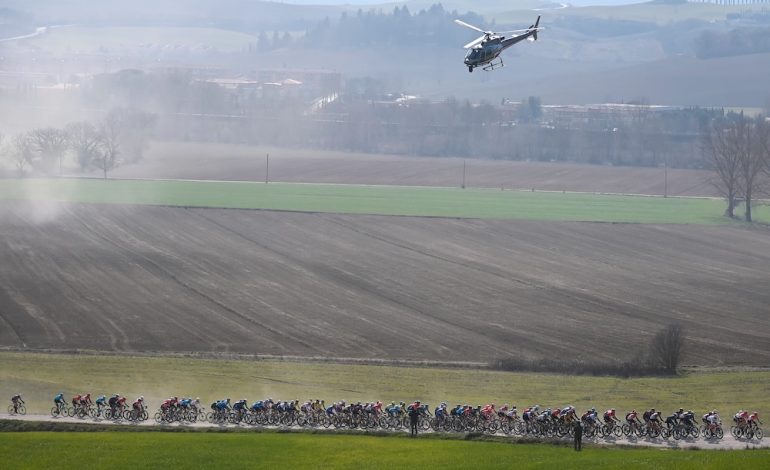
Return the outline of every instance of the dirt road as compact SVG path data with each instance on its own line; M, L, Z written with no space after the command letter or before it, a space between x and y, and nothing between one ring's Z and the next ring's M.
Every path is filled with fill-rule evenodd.
M627 438L595 439L584 439L584 444L609 445L620 445L643 446L669 449L686 448L695 448L713 450L732 450L752 448L770 448L770 441L764 439L760 441L755 440L751 441L743 439L737 440L728 433L722 440L707 440L702 438L682 440L666 439ZM22 421L39 422L77 423L95 425L106 425L127 424L144 428L156 427L211 428L244 429L257 429L261 428L278 429L278 427L266 426L253 427L248 425L224 425L200 422L182 425L177 423L173 424L157 424L151 419L145 422L134 424L122 422L82 420L77 418L55 418L45 415L36 415L14 416L3 415L2 418ZM401 432L405 434L410 432L406 429L392 432ZM542 441L553 441L555 438L543 438ZM301 430L300 426L291 428ZM425 434L433 431L424 431ZM501 433L496 434L503 437ZM515 436L510 439L517 439Z

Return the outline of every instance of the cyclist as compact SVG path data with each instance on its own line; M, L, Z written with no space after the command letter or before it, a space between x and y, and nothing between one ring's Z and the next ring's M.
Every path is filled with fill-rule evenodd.
M108 402L112 415L114 416L118 402L119 396L119 394L114 394L109 398Z
M118 408L122 410L125 408L125 404L127 400L126 397L122 396L120 396L117 400L117 402L116 403Z
M672 414L668 416L665 420L665 422L669 430L670 430L677 426L679 422L680 416L681 415L677 412L673 412Z
M481 414L484 419L487 420L496 413L495 406L495 404L491 403L486 405L481 409Z
M616 415L616 411L613 407L605 412L603 416L604 422L608 425L614 425L617 421L617 423L621 422L617 419Z
M441 422L442 421L448 416L447 405L444 401L439 406L435 408L434 413L435 416L437 421Z
M57 409L57 412L60 413L64 408L66 406L64 397L63 392L58 393L54 398L54 403Z
M748 425L756 430L762 423L759 419L758 411L754 411L748 418Z
M626 422L629 426L632 431L638 430L641 423L638 418L638 414L634 408L632 411L628 413L625 417Z
M97 407L97 412L100 416L102 409L102 408L106 406L106 399L105 395L101 394L96 400L95 403Z
M686 429L688 429L695 426L695 416L693 411L692 410L688 410L688 411L680 415L680 422L684 425Z
M717 427L721 425L721 421L719 417L718 412L717 410L712 410L709 417L708 418L708 422L709 430L713 432Z
M656 430L659 434L661 430L660 413L654 409L650 409L651 413L647 422L648 427Z
M144 397L140 396L133 402L132 406L134 411L137 418L141 418L143 410L144 410Z
M748 412L744 410L740 410L734 415L733 419L737 427L742 429L746 427L750 416Z
M650 418L650 417L655 411L654 407L649 410L647 410L643 412L642 418L645 424L649 424Z
M77 411L80 406L81 398L81 394L80 396L79 394L72 397L71 401L73 408Z
M247 400L245 399L241 399L234 403L233 408L234 411L237 412L238 420L240 420L243 416L247 410Z
M19 404L20 405L25 403L22 398L21 396L22 395L17 393L11 397L12 403L14 410L14 414L18 413Z
M80 405L86 407L93 404L90 393L86 393L88 394L82 395L80 401Z

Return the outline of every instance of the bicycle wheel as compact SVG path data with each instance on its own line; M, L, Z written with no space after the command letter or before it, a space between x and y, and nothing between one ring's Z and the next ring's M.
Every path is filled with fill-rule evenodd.
M621 428L621 430L622 434L626 437L629 437L631 434L631 429L630 425L626 424L623 424Z
M753 431L754 437L755 439L760 440L763 438L763 431L761 428L757 428Z
M721 427L717 427L714 432L714 436L718 439L720 440L724 437L724 433L722 428Z
M9 405L8 408L8 414L11 415L15 414L15 411L13 405Z

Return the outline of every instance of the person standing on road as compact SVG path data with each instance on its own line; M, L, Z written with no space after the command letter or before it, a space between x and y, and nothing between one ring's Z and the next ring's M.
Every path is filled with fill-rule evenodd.
M582 424L578 419L574 423L574 451L582 451L582 437L583 429Z
M411 437L416 437L418 430L418 425L420 413L420 401L418 400L408 407L408 413L410 421L410 433Z

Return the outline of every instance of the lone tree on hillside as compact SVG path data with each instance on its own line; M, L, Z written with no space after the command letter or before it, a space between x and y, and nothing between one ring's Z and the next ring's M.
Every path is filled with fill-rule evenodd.
M685 336L683 327L678 324L670 324L657 333L653 338L650 347L650 360L653 366L656 366L668 374L675 374L680 363L684 347Z

